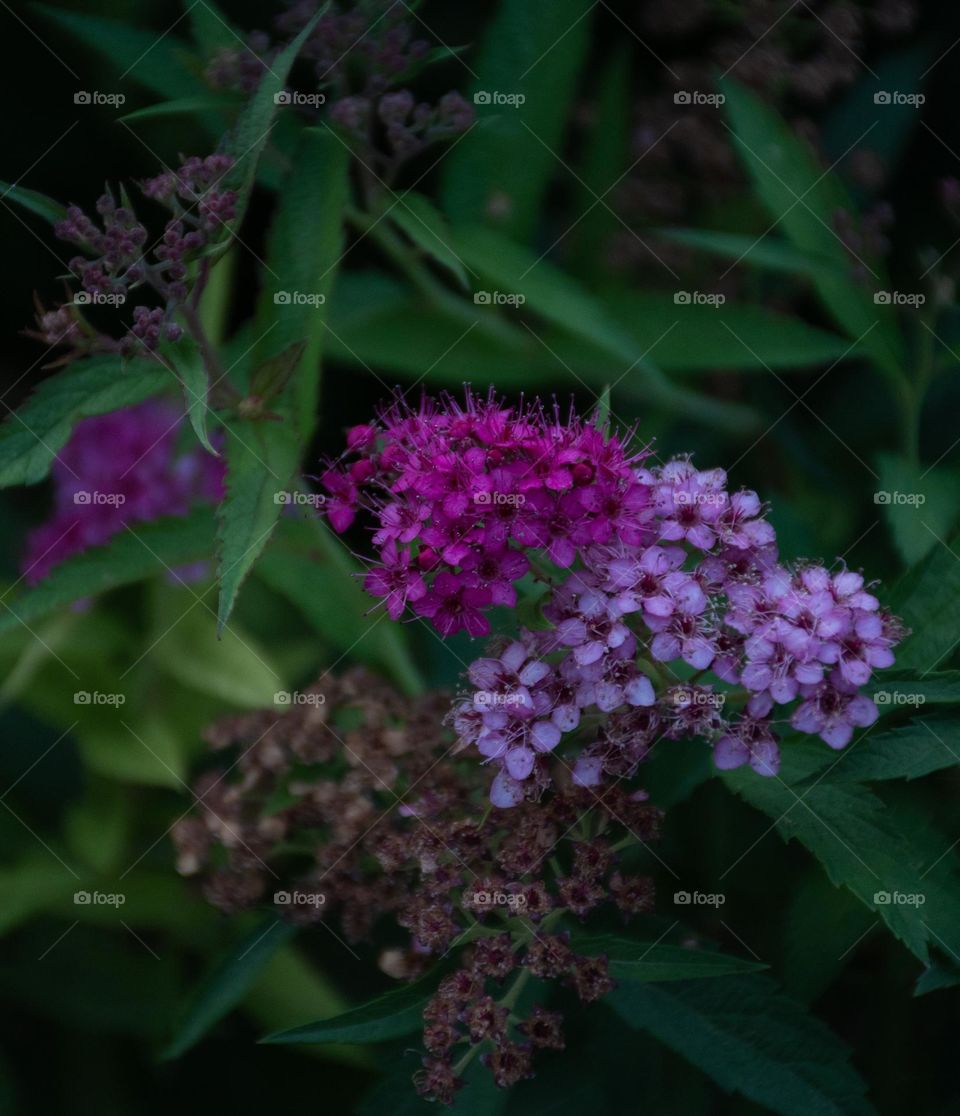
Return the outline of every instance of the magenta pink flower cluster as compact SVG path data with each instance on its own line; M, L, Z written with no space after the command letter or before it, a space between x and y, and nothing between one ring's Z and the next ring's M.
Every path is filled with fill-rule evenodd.
M396 620L408 605L446 637L464 628L473 637L490 632L489 609L517 604L517 582L529 574L550 584L538 630L523 629L496 658L479 658L468 670L474 693L453 711L459 739L497 768L490 799L502 808L539 795L551 780L551 761L565 735L576 733L580 746L571 771L582 786L630 775L658 740L697 736L712 742L716 765L727 770L747 763L760 774L775 775L779 767L774 710L790 704L789 726L840 748L878 716L872 700L858 692L874 670L893 664L892 648L905 633L854 572L804 564L791 569L778 561L775 534L754 491L729 492L723 469L700 471L686 458L653 465L649 449L630 450L630 438L573 415L564 420L538 403L518 410L468 393L463 405L449 398L387 408L378 424L356 427L347 438L353 460L326 470L327 512L335 530L346 531L361 506L374 512L379 559L364 583Z
M177 449L184 416L181 409L165 401L153 400L79 422L51 468L56 500L52 517L29 535L21 572L30 584L38 582L63 560L94 546L102 545L129 524L175 515L185 515L194 503L218 503L223 497L224 463L195 444L184 452Z

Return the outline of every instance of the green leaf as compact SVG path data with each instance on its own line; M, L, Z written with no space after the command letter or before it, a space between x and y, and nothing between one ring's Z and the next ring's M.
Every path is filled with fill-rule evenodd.
M738 771L725 773L721 778L746 801L773 819L775 828L784 840L796 839L819 860L833 884L846 887L882 918L892 933L926 964L931 946L960 952L960 905L955 884L930 873L930 867L943 848L931 854L915 833L910 841L897 829L891 814L880 799L862 784L837 782L829 777L843 765L842 755L823 779L802 784L824 764L822 745L791 743L786 749L779 778L764 778ZM890 895L923 896L922 901L889 902ZM747 853L728 870L741 869Z
M648 1032L712 1077L726 1092L737 1092L783 1116L865 1116L875 1111L865 1097L866 1086L849 1064L850 1049L823 1024L778 990L769 977L753 974L670 984L625 984L609 995L608 1002L629 1025Z
M0 635L16 629L21 623L32 626L36 620L72 603L152 576L162 567L174 568L211 557L214 541L213 518L208 508L198 508L187 517L172 517L145 524L135 524L117 535L105 546L92 548L57 565L36 587L25 589L12 599L4 601L5 610L0 615Z
M270 68L263 76L257 88L240 117L228 143L227 152L237 160L228 176L229 184L237 191L236 215L231 224L236 228L240 227L249 201L261 156L274 126L278 108L274 97L284 90L291 68L302 47L329 5L325 3L313 16L299 34L273 60Z
M647 353L659 367L668 371L699 372L718 370L749 370L762 372L769 369L802 368L831 363L855 352L848 340L807 325L797 318L753 305L728 302L716 306L703 303L676 303L674 296L646 292L614 294L605 299L609 312L633 335L638 351Z
M960 704L960 671L947 671L921 674L914 672L896 670L896 673L885 673L873 679L867 689L877 702L881 714L901 711L905 708L930 704ZM879 691L888 696L879 699L875 696Z
M171 360L176 372L184 397L185 407L191 426L199 441L206 451L215 456L220 456L211 443L208 428L210 380L207 370L198 352L191 347L183 346Z
M521 296L524 305L552 323L629 362L642 356L630 334L606 313L603 306L574 280L536 253L481 225L457 228L454 246L466 264L483 279L495 285L499 294ZM644 372L649 372L649 365L641 360L640 365Z
M442 189L443 209L455 222L488 220L523 240L530 236L541 217L543 199L552 177L568 175L555 153L561 151L580 72L589 46L591 14L595 6L587 0L501 0L497 17L488 28L475 65L477 76L470 92L523 96L524 104L478 104L478 124L455 145L447 159Z
M381 613L369 615L377 602L362 590L357 574L361 572L342 542L334 536L327 525L314 518L299 520L285 517L278 532L276 541L258 564L257 573L272 589L291 601L314 627L319 635L340 651L384 670L409 693L422 691L420 673L410 653L404 631ZM337 601L336 609L328 607L330 601Z
M947 666L960 641L960 539L939 543L920 565L897 585L892 604L893 610L913 633L896 650L897 668L920 671L922 679L937 668Z
M280 948L291 940L297 930L292 924L279 921L272 914L229 950L198 986L185 1010L183 1019L162 1056L165 1061L178 1058L197 1043L209 1030L243 1000L260 973Z
M190 0L184 0L184 6L190 18L193 39L204 58L211 58L221 51L229 49L238 49L244 46L244 40L234 29L217 5L210 0L202 0L202 3L194 3Z
M884 51L871 61L871 67L860 74L860 79L839 96L830 98L831 103L819 130L819 139L828 161L841 160L852 145L859 143L866 122L880 118L880 125L871 132L869 142L870 153L881 160L884 170L883 179L892 177L897 163L915 130L920 126L918 108L908 103L892 103L879 108L873 98L878 91L893 90L922 91L926 75L932 68L941 52L931 39L914 44L903 50Z
M468 266L482 277L501 295L523 296L523 310L530 309L562 331L617 360L614 379L621 389L643 397L647 404L659 404L683 412L685 416L739 431L752 429L758 420L750 408L706 397L672 384L645 352L631 332L577 282L536 253L481 225L457 229L455 247ZM611 376L609 366L596 375L595 386L600 390ZM658 335L667 332L670 321L663 322ZM557 350L548 342L544 350L552 355Z
M393 989L366 1004L334 1017L266 1036L259 1041L266 1044L374 1043L410 1035L423 1027L423 1008L436 990L437 979L435 974L430 974L422 980Z
M173 723L165 710L138 708L134 724L129 727L120 719L124 716L123 709L113 714L98 708L86 707L74 731L85 768L120 783L168 788L182 792L189 776L188 759L182 734Z
M397 284L380 282L377 275L347 272L339 277L331 302L326 350L328 358L367 370L389 391L389 383L380 374L458 388L465 382L475 382L479 388L491 383L504 390L551 386L566 370L542 359L547 355L526 332L505 331L495 334L473 321L454 316L442 308L430 305Z
M348 1006L331 976L312 963L293 946L287 946L276 953L268 965L263 969L243 1002L244 1013L251 1015L258 1029L271 1031L289 1027L292 1021L314 1019L319 1014L332 1016L347 1010ZM377 1069L377 1059L368 1051L352 1046L330 1047L323 1051L324 1060L359 1066L368 1071Z
M83 799L70 807L64 819L64 833L70 853L97 874L105 875L126 868L121 862L131 829L133 803L130 794L115 783L93 778L88 780Z
M255 399L266 403L275 396L283 392L299 368L307 344L303 341L294 343L275 356L266 359L255 368L250 381L251 394Z
M69 32L74 39L103 57L124 79L128 77L166 98L177 98L209 94L209 89L194 68L195 63L189 47L169 31L136 28L126 23L85 12L72 12L38 3L35 8L52 22Z
M123 362L118 356L100 356L78 362L41 382L23 405L5 419L0 429L0 487L37 483L45 478L56 455L68 441L75 425L82 419L137 404L169 387L169 377L157 365L144 361Z
M120 120L129 123L172 116L220 112L236 109L240 103L236 97L210 94L203 96L184 97L162 102L136 110L121 117Z
M942 468L927 468L900 455L880 454L878 491L874 493L874 500L881 508L896 546L908 567L915 565L937 545L938 538L946 538L956 522L958 511L956 496L960 478L956 472Z
M66 214L66 207L42 193L26 188L0 181L0 201L12 201L49 222L53 224L65 218Z
M960 970L948 963L935 962L925 970L917 980L914 991L914 996L919 997L930 993L955 987L960 983Z
M595 125L585 131L583 159L577 168L576 209L579 219L559 244L564 256L583 262L575 270L580 274L587 273L592 281L605 279L609 271L605 257L612 236L624 229L615 211L616 189L629 165L632 105L632 88L634 55L629 42L621 42L605 60L598 76L600 88L590 109Z
M802 1003L813 1004L838 977L846 966L857 956L857 946L869 937L868 931L879 927L879 919L849 892L837 890L813 864L797 878L791 877L790 894L783 917L782 956L776 970L786 992Z
M349 154L340 141L328 130L308 128L303 131L281 194L281 203L270 232L265 283L258 309L258 333L263 339L257 347L256 360L261 364L299 344L303 345L292 387L291 405L295 413L301 438L308 441L316 420L321 353L325 338L327 306L343 249L343 216L348 197Z
M427 197L412 190L403 194L391 196L388 210L390 219L403 231L416 246L451 272L464 289L470 289L470 284L463 262L452 247L453 233L442 214Z
M153 659L165 672L183 685L239 707L253 709L273 706L275 692L286 689L285 679L265 648L259 646L249 633L238 629L235 622L225 629L217 640L215 616L202 603L191 609L174 627L170 628L170 592L161 592L158 639L151 652Z
M960 764L957 741L960 736L960 715L933 715L918 718L885 732L868 734L848 748L827 777L833 783L861 782L902 778L915 779L944 768ZM895 694L901 693L888 686L882 693Z
M779 229L796 248L836 267L837 276L815 274L814 283L824 307L855 342L861 343L882 371L898 382L903 376L903 344L892 307L874 304L872 293L854 279L852 271L855 261L849 256L834 228L835 214L842 210L852 211L852 204L836 175L821 168L808 147L775 112L742 85L727 77L720 81L738 152L760 198ZM889 290L888 282L877 259L864 261L872 271L871 281L876 290Z
M38 848L36 856L32 852L26 860L0 867L0 934L5 934L46 908L52 903L77 889L77 878L67 867L56 858Z
M714 977L761 970L767 968L765 964L696 948L690 949L675 945L636 941L612 934L577 934L572 943L575 952L591 956L602 954L609 958L611 974L618 980L646 982L651 981L670 981Z
M218 608L218 635L222 632L232 611L241 585L265 547L283 508L282 494L289 489L298 464L300 447L292 419L288 417L278 421L237 419L228 422L225 455L227 463L226 492L217 512L218 527L217 538L218 574L220 593Z
M756 268L798 276L808 279L819 276L836 279L842 276L833 263L815 258L808 253L772 235L759 240L755 236L696 229L663 229L657 234L667 240L694 248Z

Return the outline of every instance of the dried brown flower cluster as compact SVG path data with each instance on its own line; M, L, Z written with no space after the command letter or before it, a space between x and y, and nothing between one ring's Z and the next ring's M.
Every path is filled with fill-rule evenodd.
M381 918L405 930L400 944L381 953L380 967L398 978L416 978L459 946L458 968L444 977L424 1013L424 1063L417 1083L422 1093L450 1103L464 1065L479 1054L499 1086L505 1087L528 1075L534 1050L563 1047L560 1015L520 995L531 980L564 983L585 1002L597 1000L612 987L605 957L577 955L569 931L602 904L617 908L625 919L653 907L652 880L629 872L621 862L626 849L657 838L660 816L643 792L615 785L600 793L566 783L541 802L527 802L508 812L487 807L487 774L473 761L451 755L454 740L443 725L449 694L407 698L360 668L338 678L325 677L287 708L225 718L208 729L207 742L233 759L225 769L206 773L194 787L201 805L173 831L180 873L198 878L207 900L229 913L274 901L278 913L302 923L334 919L349 941L368 939Z

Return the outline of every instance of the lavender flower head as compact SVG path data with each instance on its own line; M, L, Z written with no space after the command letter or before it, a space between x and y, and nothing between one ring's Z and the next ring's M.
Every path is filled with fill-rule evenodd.
M760 775L776 776L780 764L776 730L815 734L837 749L878 717L873 701L859 692L875 671L893 664L893 648L906 633L855 571L779 562L775 534L756 492L730 490L723 469L698 470L688 457L653 465L649 449L632 449L630 436L538 404L515 408L467 392L465 402L424 400L416 410L396 402L375 423L348 433L349 460L330 467L324 475L329 522L336 531L346 531L361 508L372 514L379 558L364 583L397 620L407 608L447 636L464 629L473 637L489 634L492 607L517 605L517 584L524 578L544 581L550 589L540 604L543 627L519 629L515 640L469 667L472 692L451 714L462 747L471 747L495 770L490 800L504 808L541 795L558 768L583 787L631 775L659 740L698 736L713 744L716 766L727 769L748 764ZM569 766L563 758L565 739L577 742Z

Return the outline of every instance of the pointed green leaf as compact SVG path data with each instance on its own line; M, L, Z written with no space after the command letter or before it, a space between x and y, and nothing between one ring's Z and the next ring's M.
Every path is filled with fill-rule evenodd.
M473 66L477 75L470 90L477 104L478 121L471 132L457 142L446 159L442 191L444 211L455 221L487 221L525 240L540 221L543 198L552 178L570 176L555 153L561 151L579 76L590 42L590 23L594 5L588 0L502 0L497 17L488 29ZM521 103L496 103L496 95L524 98Z
M189 16L194 41L204 57L209 59L220 51L228 49L240 49L244 44L244 40L235 30L218 6L210 0L204 0L200 3L195 3L191 0L185 0L184 6Z
M532 311L561 330L616 360L616 375L621 391L639 394L649 403L677 408L689 417L739 431L753 429L759 420L751 408L707 397L671 383L624 323L613 316L602 302L592 296L581 284L536 253L481 225L457 228L455 246L465 263L490 285L486 292L478 292L485 302L478 304L478 314L498 312L491 304L494 293L519 299L523 312ZM665 321L652 341L666 333L671 322ZM548 341L543 349L552 356L557 350ZM602 387L610 372L604 369L597 386ZM542 328L532 333L542 340Z
M299 459L300 446L291 417L285 417L278 421L234 419L226 424L226 494L218 509L218 578L220 585L218 612L218 632L222 631L233 609L241 584L264 549L285 504L283 494L289 490Z
M423 299L379 273L347 272L339 276L329 307L329 334L325 340L328 356L346 364L398 377L459 388L464 382L491 383L503 389L549 386L566 370L541 357L547 354L527 332L516 326L489 331L475 314L466 320L442 308L426 304Z
M187 517L173 517L145 524L136 523L117 535L105 546L92 548L59 564L35 587L23 589L15 596L6 599L0 614L0 635L15 629L22 623L30 625L57 609L100 593L145 579L166 568L174 568L210 558L214 541L213 516L209 508L198 508Z
M754 236L695 229L663 229L658 233L662 238L740 263L745 266L799 276L808 279L818 276L835 279L842 277L834 262L817 258L771 234L759 241Z
M960 765L960 716L947 714L918 717L886 732L873 732L853 743L826 777L833 783L861 782L902 778L915 779L944 768ZM889 686L873 696L884 705L883 696L895 701L901 692Z
M17 203L24 208L53 224L65 218L66 214L66 207L45 195L37 191L0 181L0 201Z
M241 115L228 142L227 151L237 161L228 176L229 183L237 192L236 215L232 223L237 229L241 225L255 180L260 159L274 126L278 108L275 98L284 90L291 68L302 47L329 5L325 3L313 16L299 34L276 56Z
M281 947L291 940L297 930L292 924L279 921L275 916L271 915L256 926L249 934L231 947L195 990L172 1040L163 1053L164 1061L178 1058L197 1043L210 1029L243 1000L263 969Z
M106 778L126 784L161 787L183 792L189 775L188 760L184 738L164 710L138 708L134 724L124 722L122 708L119 713L88 706L83 708L83 714L74 730L84 766Z
M911 635L896 649L897 669L917 670L922 678L926 678L930 672L947 667L960 645L960 539L941 536L931 553L897 585L893 595L892 608L911 631Z
M678 302L675 296L652 293L616 292L604 300L607 310L634 338L637 349L664 370L691 373L718 370L768 371L830 364L846 356L855 356L856 350L846 338L809 326L796 317L778 313L756 305L726 301L716 305L693 301L691 292L681 292L692 301Z
M912 834L910 839L900 832L885 804L863 784L839 782L829 777L840 769L846 757L825 757L823 745L792 743L786 747L779 777L764 778L743 770L725 773L721 778L745 800L771 818L783 840L797 839L821 863L834 885L846 887L881 918L893 934L922 961L928 962L930 948L960 951L960 900L955 884L930 870L949 842L938 848L939 840L925 841L922 834ZM729 869L744 871L748 852ZM833 767L819 779L815 777L825 762ZM894 896L923 898L890 901ZM945 873L951 865L945 860L940 866ZM854 747L866 747L870 738Z
M878 705L880 715L892 713L927 705L960 704L960 671L924 672L891 670L874 678L867 689ZM882 691L883 697L876 696Z
M180 383L184 399L185 409L194 433L205 450L215 456L220 456L211 443L208 428L210 382L208 372L198 352L191 346L183 345L171 360Z
M136 110L121 117L122 121L129 123L146 120L182 115L192 115L201 113L224 112L235 109L240 102L236 97L209 94L204 96L185 97L162 102Z
M155 364L145 361L124 362L117 356L100 356L77 362L42 381L22 406L6 418L0 428L0 487L37 483L45 478L56 455L68 441L75 425L82 419L137 404L169 387L169 376Z
M209 94L209 88L202 79L189 48L170 31L134 27L128 23L84 12L74 12L37 3L34 8L53 23L69 32L74 39L103 57L120 75L138 82L167 99Z
M403 627L393 623L376 609L376 601L363 591L359 577L360 569L351 557L344 543L333 534L328 526L317 519L313 511L307 511L303 518L284 517L274 543L258 564L257 573L274 591L289 599L315 628L318 634L340 651L383 670L408 692L415 693L423 689L420 673L410 652ZM329 607L330 600L338 602L335 609Z
M453 246L453 233L442 214L427 197L412 190L391 198L388 207L389 217L410 239L416 246L451 272L463 288L470 289L470 284L463 262Z
M164 618L161 637L151 651L152 660L166 673L188 688L202 692L238 707L254 709L273 706L276 691L286 689L285 678L267 650L259 645L249 633L231 624L217 640L215 617L202 604L188 612L174 627L169 628L169 611Z
M630 1026L649 1032L711 1077L726 1091L739 1093L783 1116L868 1116L875 1111L865 1097L866 1085L849 1064L850 1049L822 1023L778 990L774 982L763 975L755 974L710 980L660 984L627 983L618 987L607 1000Z
M575 952L589 956L604 955L609 959L611 973L617 980L646 982L651 981L669 981L716 977L755 971L767 968L765 964L697 948L687 948L676 945L637 941L613 934L583 934L575 934L572 944Z
M807 146L776 113L747 88L728 77L721 80L736 147L758 195L776 225L770 232L785 235L796 248L836 267L837 276L815 274L814 283L824 307L855 342L861 343L880 369L895 380L902 379L903 345L893 307L874 302L873 291L889 291L889 282L878 259L863 261L872 272L870 288L859 283L852 272L857 261L849 255L834 227L835 215L842 210L852 211L853 205L836 175L820 166Z
M437 982L436 974L431 974L419 981L392 989L381 996L363 1005L335 1017L267 1036L259 1041L266 1044L339 1043L373 1043L401 1037L414 1033L423 1027L423 1009L436 990Z
M881 454L879 458L879 478L874 500L885 519L896 546L908 567L912 567L926 556L937 544L938 537L947 539L960 513L956 496L960 479L956 471L945 468L926 467L899 455Z
M267 270L258 310L258 333L262 339L256 350L256 360L260 365L300 344L302 348L291 386L290 397L304 443L311 437L317 414L321 355L326 340L327 302L336 276L343 248L343 216L348 197L349 152L328 129L307 128L303 130L281 193L280 206L270 231Z

